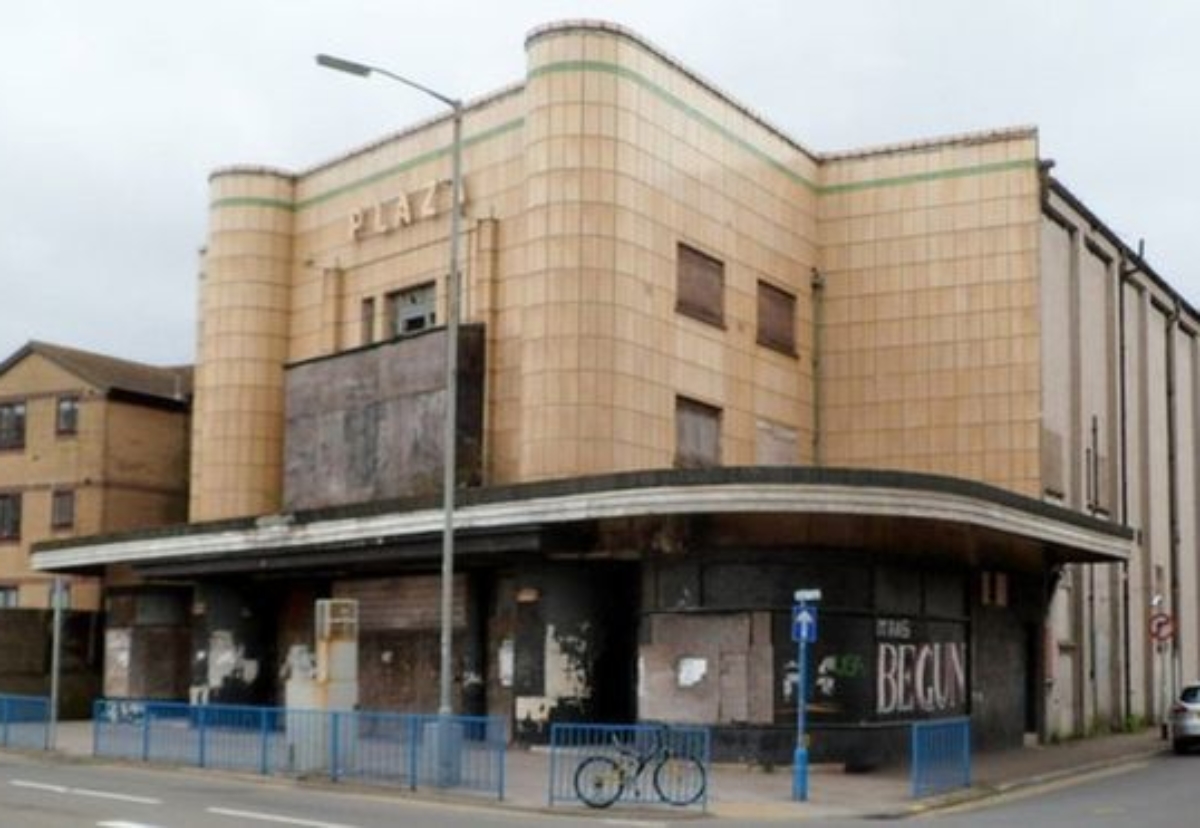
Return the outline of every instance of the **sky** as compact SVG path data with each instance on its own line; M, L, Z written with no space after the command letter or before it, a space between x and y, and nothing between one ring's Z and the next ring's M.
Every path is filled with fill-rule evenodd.
M209 173L239 163L301 171L440 111L436 103L394 84L356 79L316 67L313 56L324 51L391 69L453 96L471 99L524 78L524 35L542 22L580 18L603 19L631 28L814 151L834 151L1007 126L1037 125L1041 157L1055 160L1055 174L1132 248L1144 239L1147 261L1194 306L1200 307L1200 163L1192 144L1200 130L1200 4L1190 0L740 0L502 0L49 0L6 4L0 15L0 360L34 338L156 364L179 364L194 359L199 250L205 242Z

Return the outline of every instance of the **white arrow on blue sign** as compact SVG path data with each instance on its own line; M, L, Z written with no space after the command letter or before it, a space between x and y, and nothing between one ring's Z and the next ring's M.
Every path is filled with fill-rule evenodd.
M793 607L792 622L792 638L794 642L814 643L817 639L818 620L816 608L805 605L797 605Z

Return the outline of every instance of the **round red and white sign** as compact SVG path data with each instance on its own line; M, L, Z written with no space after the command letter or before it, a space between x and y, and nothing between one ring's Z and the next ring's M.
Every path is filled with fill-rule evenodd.
M1149 631L1151 638L1157 641L1166 641L1171 639L1174 634L1174 621L1171 615L1163 612L1152 614L1149 621Z

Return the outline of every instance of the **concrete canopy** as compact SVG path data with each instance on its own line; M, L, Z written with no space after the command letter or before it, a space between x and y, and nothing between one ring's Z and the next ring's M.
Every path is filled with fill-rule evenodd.
M749 544L917 550L974 565L1002 563L1024 569L1067 562L1117 563L1129 559L1135 534L1128 528L979 483L905 472L776 467L677 470L622 474L461 491L454 521L464 557L547 550L571 532L586 529L592 545L578 551L616 555L670 541L661 530L644 529L682 519L705 519L706 543L727 535ZM110 565L128 565L145 574L180 577L238 573L283 574L366 566L419 565L437 560L443 515L434 500L426 499L377 503L38 544L32 566L41 571L88 572ZM624 538L596 549L595 534ZM641 526L632 536L620 527Z

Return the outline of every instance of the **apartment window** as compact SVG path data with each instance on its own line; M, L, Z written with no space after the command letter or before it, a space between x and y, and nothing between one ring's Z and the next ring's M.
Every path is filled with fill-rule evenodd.
M73 435L77 433L78 429L79 405L79 398L75 396L58 397L56 408L56 433L60 435Z
M368 345L375 341L375 328L376 302L373 296L362 299L360 317L361 341L361 345Z
M19 604L19 589L14 586L0 586L0 609L18 608Z
M721 412L718 408L684 397L676 397L676 466L680 468L701 468L718 466L720 462L720 434Z
M796 300L794 295L767 283L760 281L757 288L757 309L758 313L757 344L792 355L796 354L795 318Z
M388 294L386 298L387 304L389 335L394 336L417 332L432 327L436 324L435 301L435 283L428 283L422 285Z
M53 492L51 506L51 526L55 529L63 529L73 527L75 522L75 492L71 490L59 490Z
M720 327L724 322L724 266L722 262L680 242L677 247L677 312Z
M0 494L0 540L16 540L20 538L21 532L21 494Z
M0 449L22 449L25 444L25 429L26 407L24 402L8 402L0 405Z

